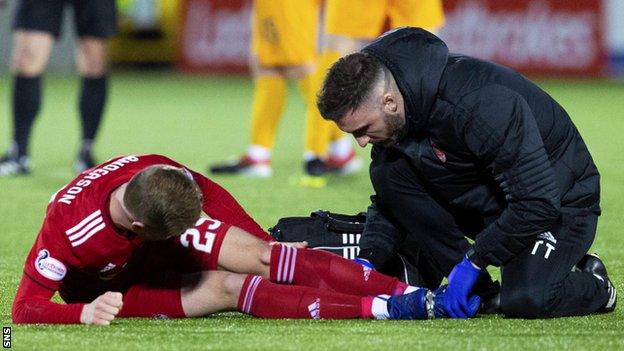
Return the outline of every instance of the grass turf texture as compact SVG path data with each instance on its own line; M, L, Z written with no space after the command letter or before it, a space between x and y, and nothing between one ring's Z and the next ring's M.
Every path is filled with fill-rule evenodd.
M107 328L80 326L13 326L13 348L18 349L230 349L234 350L323 349L364 350L425 348L430 349L624 349L624 318L621 305L613 314L547 320L508 320L496 315L469 320L403 321L276 321L255 319L236 313L227 313L204 318L181 320L120 319ZM95 148L100 161L119 154L162 153L204 173L208 164L242 152L248 140L252 86L247 78L194 77L167 73L118 73L112 75L108 110ZM31 147L34 172L31 177L0 179L0 317L2 326L10 326L10 308L21 274L23 262L40 226L49 196L74 177L71 167L77 146L79 126L76 114L77 78L49 76L45 79L44 102ZM602 216L593 250L601 254L616 285L624 293L624 240L622 236L624 204L624 120L620 117L624 106L624 86L606 82L547 81L539 83L567 109L587 142L602 174ZM302 173L301 162L304 106L293 88L280 128L273 160L275 177L265 180L220 177L214 178L233 193L253 216L265 227L273 225L281 216L306 215L314 209L323 208L353 214L366 208L371 189L366 171L352 177L332 178L325 189L305 189L292 184ZM10 79L5 75L0 86L0 149L7 145L10 132ZM360 153L368 161L368 149Z

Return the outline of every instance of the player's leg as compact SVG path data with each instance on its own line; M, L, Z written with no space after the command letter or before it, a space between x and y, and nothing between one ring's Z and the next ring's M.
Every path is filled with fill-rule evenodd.
M316 91L314 81L318 55L317 41L318 43L319 2L315 0L306 0L295 2L278 2L282 12L281 20L276 22L282 45L282 58L280 62L288 78L297 81L300 92L308 109L316 109ZM313 150L313 154L307 148L304 153L305 164L309 164L309 160L322 158L325 152L321 150ZM323 168L318 171L324 172Z
M261 318L309 318L320 317L318 309L314 311L309 311L308 306L314 304L317 299L323 303L323 318L341 319L362 317L362 305L360 297L331 293L305 287L287 286L275 284L263 279L258 276L237 274L220 271L208 271L185 276L181 293L181 300L183 311L187 317L203 316L222 311L235 310Z
M319 59L318 69L313 76L312 82L313 100L309 106L306 115L306 137L305 148L311 152L328 156L327 161L329 170L340 171L342 166L349 162L355 154L351 138L346 136L334 123L324 120L320 114L316 105L316 95L321 89L326 73L334 62L336 62L340 57L359 50L363 45L361 41L356 39L340 35L325 34L325 45Z
M346 175L355 173L361 170L363 166L363 161L357 154L353 146L353 138L339 129L335 123L330 123L329 140L330 140L327 164L329 172L336 173L342 175Z
M276 67L266 66L262 66L258 60L257 56L251 56L251 65L254 82L254 95L252 104L251 125L250 146L247 152L247 157L255 163L269 163L277 132L277 130L287 98L287 81L281 70ZM271 175L270 168L268 173L267 171L265 175Z
M349 174L359 171L362 166L362 161L356 154L350 137L346 137L332 122L324 120L320 114L316 105L316 95L321 88L325 73L340 55L334 52L326 50L321 54L318 65L318 69L308 79L308 92L305 128L304 156L306 177L302 178L302 185L310 187L323 187L327 181L322 176L329 172L335 172L341 174Z
M281 244L272 245L253 236L235 227L231 227L223 240L218 255L218 264L221 269L239 273L249 273L259 275L277 283L299 285L329 290L359 296L367 296L384 294L396 295L415 290L395 278L387 276L334 254L325 251L292 247Z
M255 177L268 177L272 175L272 169L270 165L271 156L279 123L287 97L287 82L281 70L276 67L264 67L260 65L256 56L252 55L250 59L250 66L252 73L254 85L251 119L251 131L250 144L244 156L238 159L210 166L210 172L217 174L240 174Z
M359 50L371 40L380 34L383 29L386 18L390 17L392 27L409 25L422 27L432 30L436 29L444 22L441 0L418 0L402 1L380 0L369 1L355 0L328 0L325 4L325 45L320 59L315 83L317 92L321 88L325 73L336 60L340 57ZM306 134L306 150L311 154L325 151L329 147L328 157L325 166L327 171L342 174L348 174L359 171L362 166L362 161L356 154L352 145L352 141L341 132L335 124L324 121L316 110L316 106L308 106ZM350 16L351 13L363 14L360 16Z
M240 293L243 288L246 276L244 275L221 271L204 271L199 273L188 274L183 276L181 292L181 302L184 313L188 317L194 317L203 316L222 311L235 310L237 307Z
M317 76L316 65L309 64L301 67L302 68L298 82L299 89L306 105L305 124L305 138L303 158L304 160L304 177L301 178L301 185L309 187L322 187L326 185L326 180L323 176L327 171L326 159L327 151L327 144L318 141L328 139L322 134L329 131L324 125L326 122L321 118L316 106L317 82L318 78ZM312 135L316 138L311 139Z
M347 318L366 317L387 312L388 304L384 299L339 294L326 289L316 289L308 287L277 284L256 275L269 276L268 258L261 262L262 251L259 247L267 247L267 243L222 222L211 220L203 220L194 228L171 242L150 242L143 247L129 266L133 271L131 276L141 280L150 279L154 272L173 269L191 274L156 275L151 284L146 283L138 284L129 289L125 295L122 316L144 316L166 315L170 317L197 316L228 310L236 310L266 318L311 318L309 307L319 300L324 306L321 316L325 318ZM415 311L415 307L424 305L422 298L414 303L415 296L394 298L390 303L392 311ZM420 290L420 297L427 295L428 290ZM248 272L255 273L251 276L239 274ZM229 236L228 242L224 244L224 239ZM270 256L270 248L265 256ZM152 301L148 306L144 301ZM232 268L226 273L225 268Z
M390 20L390 24L392 28L407 26L419 27L434 33L444 24L444 14L442 0L394 0L389 3L388 13Z
M63 9L63 1L56 0L54 1L20 1L15 17L13 39L13 49L11 61L11 70L13 77L13 95L12 102L13 124L13 141L7 152L0 160L0 176L26 174L30 172L28 153L28 149L32 128L41 105L41 76L44 71L55 39L59 34Z
M79 38L77 42L76 59L77 70L81 77L81 86L79 95L79 111L82 127L82 138L80 147L74 167L78 173L92 167L97 163L93 160L92 147L100 126L107 98L107 60L106 41L116 33L116 9L114 0L105 0L101 1L81 1L74 4L76 26Z
M443 299L443 293L412 287L404 289L404 294L391 297L376 296L379 289L368 289L366 294L343 294L326 287L320 288L304 286L277 284L267 279L271 274L270 258L272 249L266 242L238 229L214 220L206 220L173 241L147 243L129 267L135 273L130 275L146 282L132 286L125 294L122 316L141 316L146 317L161 315L175 317L204 315L220 311L237 309L242 312L265 318L349 318L364 317L410 319L425 319L444 315L437 306ZM159 273L151 279L154 271L159 272L163 269L200 273L164 275ZM369 271L369 281L378 280L377 274ZM311 270L310 274L333 274ZM318 281L302 281L319 285ZM342 260L350 265L356 265L350 261ZM248 276L239 273L256 273ZM222 271L213 271L218 266ZM342 284L351 284L348 280ZM151 301L147 306L144 301Z
M365 42L377 36L383 25L385 17L386 0L363 1L327 0L325 4L324 46L319 57L317 69L312 78L312 91L316 94L321 88L326 73L334 62L342 56L360 50ZM307 105L306 118L305 141L305 152L307 156L306 172L308 176L316 177L330 171L344 174L358 171L361 167L362 161L356 156L350 139L341 139L335 135L341 133L333 123L324 120L321 116L315 102ZM309 185L313 186L319 182L312 178L304 181L304 185ZM351 13L358 13L358 16L352 16Z
M77 46L76 57L77 69L81 77L81 85L79 95L79 114L81 119L82 133L82 137L77 159L74 166L76 172L81 172L89 168L93 167L96 163L93 157L92 147L101 123L107 96L106 42L102 39L89 37L83 37L78 40Z
M185 276L181 293L181 304L185 315L189 317L202 316L221 311L235 310L261 318L276 319L288 318L295 319L348 319L357 318L396 319L425 319L443 316L438 306L435 314L435 294L426 289L420 289L411 294L398 297L376 296L363 297L333 292L328 290L299 286L275 284L257 275L246 275L215 271L208 271Z
M242 174L251 176L266 177L273 175L270 160L279 122L281 118L287 95L287 82L284 67L296 66L302 64L296 60L299 52L297 45L293 46L291 38L296 35L293 27L301 24L302 14L306 11L309 1L287 2L279 2L268 0L254 1L251 28L250 67L254 82L254 94L252 107L251 136L251 143L245 155L241 158L232 162L215 165L210 168L210 172L222 174ZM293 41L298 44L297 40Z
M542 234L521 253L502 268L501 307L506 316L521 318L538 318L583 315L603 311L609 311L615 301L611 301L613 289L607 277L594 275L590 272L572 269L583 257L592 244L596 232L597 215L564 210L561 221L550 230Z
M276 284L255 275L244 275L221 271L205 271L184 275L168 275L159 282L135 284L123 295L123 305L118 317L172 318L198 317L220 312L237 310L260 318L277 319L285 318L304 319L348 319L352 318L403 319L425 319L434 317L427 312L434 308L433 301L434 295L428 289L421 289L413 294L395 298L390 298L383 296L364 297L348 295L325 290L307 287Z

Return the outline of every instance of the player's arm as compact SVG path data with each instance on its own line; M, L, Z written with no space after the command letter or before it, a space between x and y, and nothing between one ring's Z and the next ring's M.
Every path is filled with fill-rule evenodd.
M254 221L252 217L248 215L242 207L230 193L219 185L197 172L189 171L200 188L203 194L203 211L211 217L241 228L255 236L261 239L269 241L273 239L260 227L260 225Z
M24 274L20 283L12 308L12 315L13 323L18 324L81 324L109 325L119 312L122 306L122 297L121 293L108 292L98 297L92 302L88 304L74 303L76 304L66 304L56 303L50 300L56 291L43 286Z
M12 318L14 323L76 324L80 323L106 325L117 315L121 306L121 293L113 294L107 293L97 298L91 304L64 304L51 301L52 297L59 288L68 271L68 267L73 266L75 259L68 247L64 236L59 237L57 230L60 225L53 220L58 216L48 214L42 228L25 262L24 271L12 308Z
M80 316L83 308L83 304L61 304L50 301L55 291L41 285L25 274L22 277L18 290L13 303L12 312L13 323L19 324L24 323L66 324L80 323Z

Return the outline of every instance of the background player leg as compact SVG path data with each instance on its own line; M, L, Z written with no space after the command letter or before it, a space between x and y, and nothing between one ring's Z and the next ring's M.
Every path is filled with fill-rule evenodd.
M337 144L332 143L340 139L335 134L345 135L332 123L324 120L321 116L316 105L316 95L321 89L325 74L334 62L344 54L357 50L359 46L349 41L345 43L334 36L327 35L324 49L319 58L316 71L311 75L310 84L306 114L305 143L305 150L304 155L306 176L317 177L329 172L336 172L342 174L357 172L362 166L362 160L355 154L350 137ZM309 179L304 178L301 185L315 187L319 181L313 178Z
M54 40L53 35L48 32L16 30L13 37L14 45L12 56L11 69L14 75L13 92L13 141L7 152L0 160L0 176L26 174L30 173L28 153L28 148L32 127L39 111L41 99L41 76L47 64Z
M103 38L89 37L83 37L78 40L77 44L76 59L77 69L82 78L79 101L79 109L82 126L82 141L74 167L76 172L81 172L96 165L92 153L92 146L98 131L102 118L107 96L107 71L106 42Z
M270 165L271 153L274 143L278 126L286 100L287 84L286 79L278 68L261 66L256 55L251 55L250 66L254 80L254 94L252 106L251 127L251 143L245 155L236 161L210 166L210 172L217 174L242 174L255 177L268 177L272 175L272 169Z

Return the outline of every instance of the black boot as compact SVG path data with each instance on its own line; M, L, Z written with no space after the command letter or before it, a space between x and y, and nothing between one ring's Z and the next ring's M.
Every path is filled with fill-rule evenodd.
M615 309L617 301L617 292L614 285L613 285L608 277L606 267L598 255L594 253L595 254L587 254L576 264L575 268L579 271L590 273L592 274L605 283L607 290L609 294L609 298L605 304L596 312L610 312Z

